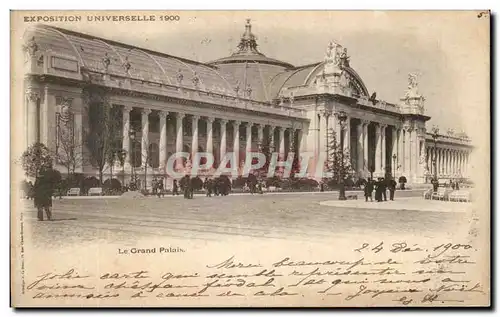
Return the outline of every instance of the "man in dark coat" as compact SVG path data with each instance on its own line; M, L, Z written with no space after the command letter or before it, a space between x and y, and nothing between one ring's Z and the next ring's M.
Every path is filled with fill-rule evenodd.
M372 192L373 194L373 189L374 185L372 180L370 179L365 183L364 188L365 201L367 202L368 200L369 197L371 202L372 200L373 202Z
M39 221L44 221L43 211L45 210L48 220L52 220L52 198L54 191L56 185L52 176L53 171L52 168L47 168L49 169L42 170L36 180L34 186L34 205L37 209L37 216Z
M377 202L381 202L382 200L382 183L383 183L379 177L375 183L375 199Z
M392 201L394 200L394 196L397 184L395 180L392 178L388 178L388 187L390 194L390 200Z
M438 179L434 178L433 178L431 182L433 187L433 192L437 192L438 191L439 183Z
M192 198L190 197L191 193L191 180L189 175L186 175L183 180L183 186L184 198L188 199Z
M178 187L178 183L177 180L174 179L173 181L173 185L172 194L173 196L178 195L179 195Z
M386 178L382 178L381 181L381 192L383 197L383 201L387 201L387 195L388 179Z

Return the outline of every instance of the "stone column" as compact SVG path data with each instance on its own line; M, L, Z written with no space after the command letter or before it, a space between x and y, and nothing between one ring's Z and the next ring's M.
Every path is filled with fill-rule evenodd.
M206 152L213 154L213 126L214 118L212 117L208 117L206 121L207 125L207 137Z
M329 113L323 110L320 114L319 122L320 120L319 129L319 133L320 143L319 141L320 146L319 153L325 153L325 156L328 151L329 144L328 143L330 138L328 128L329 130L328 121Z
M419 169L418 167L420 158L419 155L419 150L418 133L418 129L414 128L411 134L412 144L412 168L412 178L414 183L416 181Z
M233 122L233 134L234 138L233 143L233 149L234 161L236 165L236 168L238 168L240 164L239 157L240 144L239 142L240 136L239 129L241 122L236 120L234 121Z
M27 106L27 127L26 125L27 133L27 146L30 146L35 143L39 141L38 110L37 112L38 102L40 96L38 91L31 89L26 90Z
M382 141L381 130L382 130L380 124L376 126L375 133L375 137L376 143L375 141L376 146L375 153L375 172L377 176L381 176L382 172L381 166L382 162L381 161Z
M159 157L159 167L162 172L165 168L167 160L167 130L166 117L167 119L168 112L164 111L160 111L159 113L160 123L160 136Z
M294 148L295 138L295 133L296 129L292 128L291 127L288 131L289 138L288 153L286 153L287 155L288 156L291 151L297 155L297 150L296 152ZM297 149L299 148L299 144L295 144L295 145ZM298 140L297 142L299 142Z
M301 153L307 151L307 134L306 132L305 134L303 129L298 129L298 133L297 138L299 142L299 145L297 155L301 156Z
M405 141L404 139L405 144L404 155L405 164L404 172L406 177L409 178L411 174L411 134L413 130L411 127L409 127L405 129Z
M246 150L245 160L246 158L252 150L252 123L250 122L248 122L246 126Z
M381 163L382 172L385 178L386 166L387 168L386 151L386 130L387 126L386 124L382 124L380 125L381 133L381 149L382 153L381 158L382 162Z
M391 153L391 157L389 158L391 163L391 173L395 173L394 172L397 168L399 158L398 147L398 130L396 126L392 126L392 136ZM396 155L396 160L394 161L392 157L392 156ZM393 175L394 178L397 175Z
M183 113L177 113L176 116L176 127L177 131L176 140L176 152L182 152L183 150L183 120L185 116L185 114Z
M448 175L449 175L450 171L450 151L451 150L447 149L445 151L445 174Z
M425 178L425 168L427 165L427 161L420 161L421 158L424 158L424 153L426 158L428 158L427 154L427 150L425 140L425 136L423 135L419 135L417 139L418 140L417 147L419 150L418 154L419 154L418 160L417 163L418 169L417 178L421 178L423 181L421 182L424 182Z
M279 157L284 157L285 153L285 143L284 132L284 128L282 127L278 127L279 131Z
M177 113L176 116L176 126L177 130L176 141L176 152L179 153L183 151L183 120L186 114L182 113ZM179 157L176 160L176 167L179 167L178 168L183 166L183 158Z
M357 126L357 170L359 174L359 175L364 177L363 173L365 164L364 161L363 149L364 141L364 128L362 120Z
M226 135L227 127L227 120L225 119L221 119L219 120L220 124L221 132L220 152L220 160L219 164L222 161L226 153L227 133Z
M152 111L149 109L142 109L141 112L142 116L141 120L142 124L142 139L141 146L142 162L142 166L145 167L149 162L148 163L149 145L149 115Z
M460 161L461 165L460 163L461 174L464 175L465 175L465 152L463 151L461 151L461 159Z
M52 113L49 109L50 105L49 104L49 100L51 96L49 92L49 86L45 84L44 89L44 93L43 104L41 104L40 115L40 120L41 124L40 131L41 129L40 136L40 142L45 143L49 148L52 143L50 139L49 132L50 127L49 126L50 123L49 116ZM76 117L75 119L75 137L78 137L78 131L76 128ZM78 144L82 145L81 139L77 141L77 145ZM82 110L78 109L78 114L80 114ZM77 147L81 149L81 146Z
M396 170L398 175L400 176L404 173L405 169L405 165L404 144L405 146L404 137L404 131L402 128L398 128L397 132L398 144L397 163Z
M198 151L198 122L200 117L196 115L193 115L192 118L192 135L191 154L192 160L194 159L195 155Z
M453 149L450 149L449 152L449 175L452 176L453 176L454 170L454 166L453 168L454 162L454 153Z
M274 131L275 127L270 125L269 127L270 143L270 152L274 152L275 148Z
M122 129L122 148L125 154L126 154L124 167L129 169L130 167L130 157L131 153L130 138L130 112L132 111L132 107L128 106L124 106L122 110L122 120L123 124Z
M362 170L366 173L368 170L368 162L369 162L368 158L369 152L368 133L368 126L370 122L367 120L363 120L361 121L363 128L363 165L364 163Z
M262 124L258 124L257 127L257 131L258 143L259 147L262 145L263 141L263 132L264 126Z
M350 151L350 142L351 138L350 135L351 127L350 123L351 119L349 116L347 116L346 121L344 133L344 150Z
M446 168L445 164L446 154L445 149L441 149L441 170L439 172L444 175L445 173L446 175Z

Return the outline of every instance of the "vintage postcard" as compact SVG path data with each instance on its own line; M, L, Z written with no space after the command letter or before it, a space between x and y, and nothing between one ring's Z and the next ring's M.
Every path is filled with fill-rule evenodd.
M366 307L490 306L490 11L15 11L11 11L11 172L11 294L13 307Z

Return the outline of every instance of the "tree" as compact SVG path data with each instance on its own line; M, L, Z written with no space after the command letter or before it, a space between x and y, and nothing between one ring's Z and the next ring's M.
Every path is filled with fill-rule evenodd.
M342 179L344 180L353 173L353 169L351 164L350 155L349 151L346 149L342 149L340 142L337 141L337 136L335 131L331 130L328 134L327 155L326 166L326 170L332 173L332 177L328 181L335 184Z
M110 159L114 150L116 149L116 144L119 138L119 122L116 118L116 113L113 109L107 97L107 89L90 84L83 89L83 99L88 118L88 126L84 133L85 137L84 140L89 152L90 163L98 169L100 185L103 181L103 170L106 164Z
M263 166L258 170L259 174L262 174L267 175L272 155L273 150L272 139L272 138L269 134L267 137L263 136L262 141L258 144L259 152L263 154L265 158L265 161ZM253 162L251 163L255 163L257 162Z
M127 153L124 149L118 149L116 152L116 158L118 161L122 169L122 185L125 186L125 171L124 167L125 165L125 161Z
M52 163L53 159L50 154L49 150L44 144L37 142L32 145L22 154L21 161L22 167L28 177L37 177L42 169L52 168Z

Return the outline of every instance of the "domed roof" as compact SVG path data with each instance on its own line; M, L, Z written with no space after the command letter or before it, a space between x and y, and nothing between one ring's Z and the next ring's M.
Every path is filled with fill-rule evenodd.
M273 65L280 66L284 68L291 68L295 67L292 64L265 56L264 54L258 51L257 46L258 46L255 35L252 33L250 19L247 19L245 27L245 31L242 35L236 51L230 56L218 59L209 63L210 64L221 65L219 64L237 63L254 62Z
M308 86L314 84L318 76L324 72L325 62L321 62L313 64L302 66L296 68L279 74L272 79L268 88L270 98L278 98L282 92L290 88L301 86ZM368 97L369 95L368 89L356 71L347 63L342 66L342 70L346 72L350 87L353 89L354 95Z
M242 35L237 50L231 55L211 62L208 64L215 66L221 73L232 85L234 91L247 98L262 101L270 101L274 98L269 92L269 85L274 77L279 74L295 67L292 64L272 58L267 57L256 48L258 46L255 35L252 33L250 19L246 20L245 31Z
M50 50L77 60L80 66L92 71L102 72L105 70L111 74L173 85L179 85L182 81L182 86L190 88L203 88L212 92L231 94L233 90L232 85L217 71L216 67L190 60L102 38L51 26L41 25L30 26L24 35L25 41L34 40L39 50L44 51Z

